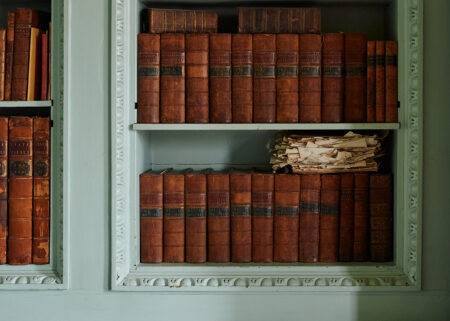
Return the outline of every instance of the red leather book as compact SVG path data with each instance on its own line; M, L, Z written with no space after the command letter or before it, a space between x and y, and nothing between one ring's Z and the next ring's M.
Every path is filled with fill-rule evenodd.
M352 261L353 247L354 219L354 175L346 173L347 174L340 174L340 204L339 227L339 261L344 262Z
M385 71L385 90L386 100L385 104L386 108L385 119L386 122L398 122L398 111L397 107L398 93L398 69L397 65L398 45L396 41L385 41L385 64L386 62Z
M353 261L359 262L368 260L368 249L369 227L369 175L366 173L354 173L354 229L353 252Z
M323 60L322 83L322 111L321 120L325 123L336 123L343 122L344 104L344 79L343 75L344 69L344 33L329 33L323 35Z
M7 260L7 247L8 225L8 176L7 172L8 168L8 117L0 117L0 264L5 264Z
M321 123L321 84L322 80L321 76L322 48L322 36L319 34L300 34L300 59L299 82L299 122L304 123Z
M0 100L5 100L5 90L4 92L5 86L5 78L6 58L6 29L0 29Z
M232 120L231 93L231 34L210 34L210 50L209 54L210 64L209 68L210 102L210 121L213 123L230 123Z
M231 232L231 246L232 262L237 263L242 263L251 262L252 258L252 246L251 203L251 174L242 172L232 171L231 170L230 180Z
M376 69L375 65L376 61L375 48L375 41L367 41L367 84L366 99L367 97L366 104L366 114L367 122L376 122L375 98L376 76Z
M206 216L207 210L207 183L206 174L190 172L185 174L185 193L186 229L186 262L191 263L203 263L207 261L207 220Z
M307 174L301 176L300 185L300 195L299 218L299 262L313 263L318 262L319 252L319 216L320 202L321 182L321 178L320 174Z
M375 44L375 106L376 122L385 122L385 41L376 41Z
M338 261L339 247L339 219L338 215L339 211L339 199L340 177L339 175L321 175L321 185L320 208L319 242L319 262L325 262L330 263Z
M276 55L277 63L276 67L277 103L276 114L278 123L298 123L298 107L299 97L298 91L299 87L298 82L298 66L299 60L298 56L299 48L299 36L296 34L278 34L276 37Z
M163 174L165 172L148 170L139 176L140 186L140 263L161 263L163 260Z
M253 38L252 34L232 34L232 117L233 123L251 123L253 119Z
M185 123L185 35L178 33L168 34L161 34L160 46L161 52L160 81L160 119L161 123Z
M252 262L259 263L268 263L273 262L273 209L274 187L274 174L253 173L252 176Z
M390 174L371 174L370 177L369 193L370 223L370 260L376 262L383 262L392 261L393 257L393 209L392 198L393 200L392 177Z
M48 38L49 34L47 32L42 34L42 43L41 47L42 51L41 58L42 56L41 83L41 91L40 98L41 100L45 100L47 99L48 91L48 74L49 70L48 67L49 63Z
M167 263L177 263L184 262L185 258L185 224L184 201L184 175L177 171L169 171L163 175L163 213L163 261Z
M367 38L366 34L345 34L345 99L344 116L345 122L366 122L366 72Z
M255 123L273 123L276 119L276 82L275 75L276 53L276 34L253 34L253 102L253 119Z
M298 239L299 235L299 216L298 211L299 203L300 181L300 175L284 174L275 175L275 194L274 201L275 205L274 220L274 262L297 262L299 250L298 247L299 243Z
M8 12L7 24L6 55L5 78L5 90L4 88L5 96L5 100L11 100L11 87L12 83L13 61L14 39L15 12Z
M196 34L186 34L186 123L209 123L209 95L208 72L209 35L205 33L200 33Z
M9 222L7 251L8 264L15 265L22 265L31 264L32 260L32 215L33 193L33 166L32 162L33 152L33 122L31 117L15 116L9 118L9 142L8 147L9 167L8 190Z
M159 123L160 93L160 34L138 34L137 72L138 76L137 83L138 87L137 92L137 98L138 108L137 113L138 123Z

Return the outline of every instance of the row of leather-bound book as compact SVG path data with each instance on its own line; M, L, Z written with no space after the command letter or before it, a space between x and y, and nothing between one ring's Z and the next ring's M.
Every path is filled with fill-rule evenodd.
M190 170L180 171L149 171L140 174L140 263L206 263L245 263L336 262L363 261L384 262L393 260L393 241L392 176L387 174L350 173L342 174L274 174L265 172L232 170L221 172L209 170L194 172Z

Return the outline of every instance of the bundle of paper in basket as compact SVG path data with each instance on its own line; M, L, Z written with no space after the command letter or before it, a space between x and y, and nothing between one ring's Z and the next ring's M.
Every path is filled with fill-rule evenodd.
M375 159L382 155L381 145L380 141L383 137L364 135L349 132L342 136L310 136L294 135L282 136L275 139L275 141L270 162L274 171L287 167L290 167L294 173L331 173L365 171L369 172L378 170L378 164Z

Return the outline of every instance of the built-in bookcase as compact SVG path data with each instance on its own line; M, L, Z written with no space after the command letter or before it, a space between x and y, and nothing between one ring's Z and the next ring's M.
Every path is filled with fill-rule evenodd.
M112 189L111 193L112 229L111 286L113 290L142 291L276 291L333 290L391 290L420 289L422 157L422 0L316 1L269 2L201 1L179 2L174 6L168 1L155 2L132 0L128 1L114 0L112 5L111 74L111 104ZM157 170L172 167L176 169L192 168L199 169L210 167L217 169L228 168L269 167L267 143L279 131L317 132L325 134L331 130L344 134L348 130L370 132L389 129L389 138L387 142L387 166L394 174L394 261L390 263L282 264L141 264L139 257L139 174L150 168ZM359 32L368 34L368 40L398 40L399 112L399 123L279 124L138 124L135 107L137 86L136 68L137 38L139 31L139 12L145 7L200 9L209 8L219 11L219 32L237 32L237 9L238 5L281 6L295 6L310 5L323 7L322 32Z

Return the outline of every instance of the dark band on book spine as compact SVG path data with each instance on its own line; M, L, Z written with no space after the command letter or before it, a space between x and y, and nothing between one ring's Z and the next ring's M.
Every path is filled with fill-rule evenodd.
M186 213L186 217L189 218L199 218L206 217L206 209L204 208L187 208L185 209Z
M231 77L231 68L228 66L211 66L209 70L209 76L212 77Z
M279 78L290 78L297 77L298 75L298 68L295 66L289 66L291 67L285 66L280 66L276 68L276 76Z
M161 218L162 216L162 209L160 208L142 208L140 211L140 217L149 218Z
M331 205L325 204L321 204L320 209L320 214L331 215L337 215L339 211L338 210L338 206Z
M232 75L235 76L244 76L251 77L253 72L253 70L252 66L233 66L232 69Z
M275 66L256 66L258 67L254 68L253 73L254 77L261 78L274 78L275 76Z
M371 55L368 55L367 58L367 65L368 67L372 67L375 66L375 56Z
M164 217L167 218L175 218L184 217L184 208L164 208Z
M49 167L48 162L47 160L37 160L39 161L35 161L33 168L33 173L35 177L45 177L47 176L49 171L48 172Z
M229 215L229 208L223 207L209 207L208 210L208 216L211 217L228 217Z
M32 150L30 146L31 143L28 141L13 140L15 141L10 141L9 150L9 156L16 156L31 155L31 150Z
M303 76L316 77L320 76L320 67L318 66L302 66L300 69L300 75Z
M255 217L272 217L273 215L273 211L272 207L253 207L252 214Z
M184 67L182 66L161 66L161 76L182 76Z
M233 217L237 217L250 216L251 214L251 210L250 206L232 206L231 209L231 216Z
M375 65L378 66L384 66L385 64L385 56L383 55L376 55L375 58Z
M15 161L11 163L10 164L10 176L19 177L31 177L31 170L32 166L31 165L32 161L30 160L26 160L28 161Z
M275 216L298 216L298 207L286 207L276 206L275 209Z
M342 77L343 75L343 67L339 66L324 66L323 69L323 77Z
M365 76L366 74L366 67L351 67L347 66L345 70L345 76L348 77L356 77Z
M385 64L389 66L397 66L397 56L386 56L385 59Z
M300 212L315 213L319 213L319 203L313 203L301 202L300 205Z
M138 68L138 77L158 77L159 75L159 67L142 67Z

